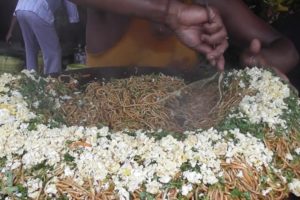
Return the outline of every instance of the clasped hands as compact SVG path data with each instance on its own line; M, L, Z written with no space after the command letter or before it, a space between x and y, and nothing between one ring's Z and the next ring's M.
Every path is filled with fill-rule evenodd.
M205 55L209 62L220 70L224 70L225 60L223 55L228 46L227 36L227 32L222 20L222 19L217 10L211 7L207 7L196 5L189 5L181 3L180 2L171 0L169 5L167 17L166 21L169 26L175 33L180 40L186 45Z

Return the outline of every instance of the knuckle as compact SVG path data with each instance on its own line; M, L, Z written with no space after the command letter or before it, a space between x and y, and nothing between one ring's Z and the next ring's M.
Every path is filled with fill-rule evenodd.
M230 46L229 45L226 39L223 44L223 48L226 49Z
M226 41L225 45L225 49L227 49L229 47L229 43Z

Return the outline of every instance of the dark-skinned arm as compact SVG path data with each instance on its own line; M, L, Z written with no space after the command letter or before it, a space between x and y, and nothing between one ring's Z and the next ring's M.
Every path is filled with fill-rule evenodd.
M258 65L275 67L283 73L287 73L294 67L295 67L299 60L299 56L297 51L292 42L270 26L269 24L258 17L247 7L247 5L240 0L228 0L224 1L216 0L208 0L210 5L216 7L219 11L223 19L223 21L230 37L230 39L234 44L243 49L243 51L240 57L243 64L250 65ZM203 0L199 0L198 2L203 4Z
M166 13L169 8L169 3L171 3L167 0L70 0L73 2L77 4L90 7L94 9L97 9L115 13L120 14L135 16L141 17L145 18L164 23L166 19L167 15L167 13Z
M224 67L224 60L223 53L228 45L226 40L227 34L220 16L212 8L209 13L205 7L197 5L187 5L175 0L71 0L75 3L90 7L90 8L118 14L123 14L127 16L132 16L149 19L150 20L165 24L171 28L171 29L184 44L206 55L212 64L217 66L221 71ZM211 36L218 34L218 42L203 42L202 37L204 34ZM204 30L206 29L204 25L210 23L218 25L220 29L214 31Z
M6 35L6 42L9 43L10 43L11 37L12 39L12 34L15 26L17 22L16 16L13 16L11 21L9 29Z

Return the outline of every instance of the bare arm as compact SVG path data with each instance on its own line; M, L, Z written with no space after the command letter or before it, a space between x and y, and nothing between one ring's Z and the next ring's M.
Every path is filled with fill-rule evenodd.
M224 66L224 62L223 53L228 45L226 38L227 34L222 21L218 13L211 8L209 13L208 10L202 6L196 5L186 5L177 0L71 0L75 3L91 7L91 8L111 12L118 14L123 14L129 16L141 17L168 25L182 42L189 47L194 49L206 55L206 56L214 66L215 65L222 70ZM206 29L205 24L213 24L218 27L216 30L211 31ZM205 42L202 37L204 34L208 35L208 39ZM219 37L215 37L216 34Z
M107 11L115 13L135 16L142 17L150 19L161 22L164 22L168 8L169 4L168 0L70 0L75 3L93 8Z
M16 16L13 16L11 22L9 29L6 36L6 42L9 43L10 39L11 39L14 28L17 20L16 21Z
M220 10L220 13L223 18L224 23L230 36L230 40L235 44L244 50L241 56L241 61L245 64L255 64L275 67L284 73L289 71L298 63L299 57L298 53L293 44L290 40L286 38L274 29L267 23L258 17L240 0L209 0L210 4ZM203 0L198 0L201 4Z

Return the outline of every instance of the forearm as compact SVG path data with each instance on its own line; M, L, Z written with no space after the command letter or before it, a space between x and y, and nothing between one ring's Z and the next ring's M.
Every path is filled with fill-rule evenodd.
M285 73L289 72L292 69L298 64L299 60L299 55L296 49L291 41L285 38L278 38L280 39L276 40L266 47L263 47L260 55L266 64L267 66L271 66L276 68L282 72Z
M13 16L11 22L8 32L8 34L12 34L14 28L16 24L17 18L16 20L16 16Z
M123 14L131 16L135 16L144 18L148 18L148 19L164 23L169 5L168 0L70 0L72 1L77 4L78 4L94 8L94 9L98 9L107 11L119 14Z
M77 6L71 2L67 0L64 0L64 4L67 12L68 14L69 22L72 23L78 23L79 21L79 14L77 8Z

